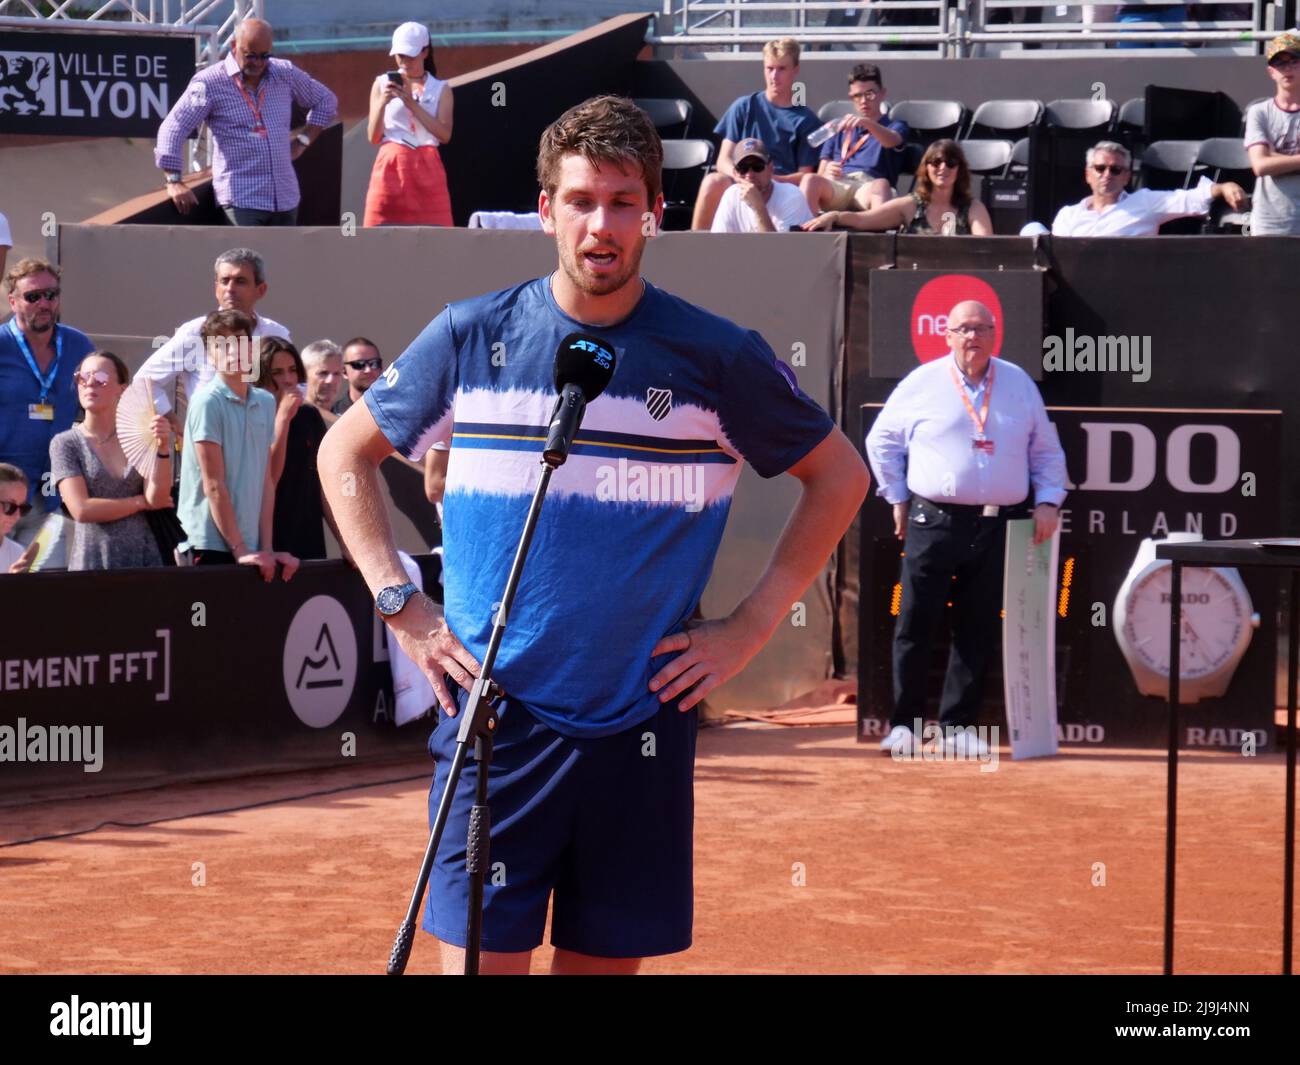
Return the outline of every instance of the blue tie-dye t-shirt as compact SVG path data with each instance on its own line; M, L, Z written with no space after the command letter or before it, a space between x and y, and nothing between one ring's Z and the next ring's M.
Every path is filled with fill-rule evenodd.
M399 453L418 461L434 443L451 441L444 504L445 613L450 629L481 662L540 470L540 456L556 398L552 372L558 344L572 331L593 332L615 348L616 368L608 388L588 406L568 460L551 480L494 671L501 686L551 728L570 737L599 737L629 728L656 714L660 704L647 683L670 656L650 659L653 646L689 620L707 583L744 460L766 478L782 473L810 452L833 428L827 413L804 394L761 336L647 284L635 311L615 326L588 327L561 312L545 278L447 306L364 395L380 430Z

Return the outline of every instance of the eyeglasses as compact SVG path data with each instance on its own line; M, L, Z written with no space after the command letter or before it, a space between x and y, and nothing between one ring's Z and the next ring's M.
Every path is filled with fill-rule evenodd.
M61 288L55 287L56 288L31 290L22 294L23 299L29 304L35 304L43 299L49 302L57 301L61 292Z
M274 55L271 51L260 52L246 51L242 53L246 59L256 60L266 62Z
M91 372L84 372L78 371L73 374L74 381L78 384L88 387L94 384L101 386L107 385L110 380L110 376L106 371L98 370Z
M881 95L880 91L876 90L868 90L849 94L850 100L871 100L875 99Z
M1269 65L1275 68L1289 68L1300 62L1300 58L1291 53L1280 53L1269 61Z
M6 517L11 516L16 512L22 516L26 516L32 509L33 505L28 502L18 504L8 501L0 501L0 510Z
M956 168L961 165L954 160L940 159L927 161L927 167L937 168L941 167Z
M966 325L955 327L949 327L946 331L952 334L964 337L972 337L985 336L990 334L995 331L995 326L984 324L977 324L975 325Z
M346 366L358 371L375 370L379 370L382 366L382 358L371 358L369 359L353 360L345 363Z
M759 161L753 161L745 160L735 167L737 173L744 174L761 172L767 169L767 164Z
M1125 166L1119 165L1092 164L1091 169L1095 172L1100 175L1108 173L1118 175L1125 173L1129 169Z

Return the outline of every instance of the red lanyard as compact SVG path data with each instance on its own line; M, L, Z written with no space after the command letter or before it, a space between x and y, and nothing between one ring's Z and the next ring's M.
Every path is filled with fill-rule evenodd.
M846 130L841 145L841 163L847 162L865 143L871 136L870 131L863 134L852 148L848 149L849 140L851 136L851 132Z
M261 89L264 85L260 86L257 98L252 97L244 86L241 75L232 75L232 79L238 87L255 119L254 131L265 131L265 125L262 119L260 104Z
M952 378L969 416L976 429L977 437L983 438L987 420L994 380L994 369L991 359L988 366L981 411L977 416L966 389L961 383L954 359L950 367Z

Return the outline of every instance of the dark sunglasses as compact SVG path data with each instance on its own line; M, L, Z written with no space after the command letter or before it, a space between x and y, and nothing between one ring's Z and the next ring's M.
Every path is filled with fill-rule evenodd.
M78 371L73 374L74 381L79 384L88 387L95 383L101 387L108 384L110 380L110 376L106 371L98 370L91 372L86 372Z
M762 172L767 169L767 164L757 161L751 162L747 160L735 166L736 173L743 174Z
M1104 174L1108 172L1115 175L1126 173L1127 167L1119 165L1092 164L1091 169L1098 174Z
M24 300L29 304L35 304L44 299L50 302L56 301L60 295L61 289L57 287L53 288L40 290L31 290L22 294Z
M1268 65L1275 68L1288 68L1300 62L1300 58L1291 53L1280 53L1271 60L1269 60Z
M266 62L274 55L271 51L261 52L247 51L243 53L246 59L251 59Z
M33 508L32 504L28 502L18 504L8 501L0 501L0 510L6 516L11 516L16 512L25 517Z
M951 169L955 169L959 168L961 164L955 160L943 158L932 159L927 162L927 166L932 167L936 167L943 165Z
M382 366L382 359L378 358L365 359L349 361L344 365L357 371L374 370L379 370Z

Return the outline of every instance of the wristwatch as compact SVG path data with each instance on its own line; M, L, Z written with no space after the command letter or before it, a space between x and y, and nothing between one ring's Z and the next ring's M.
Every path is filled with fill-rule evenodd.
M375 600L376 608L379 614L384 617L391 617L399 613L413 595L417 594L420 590L414 583L408 582L402 585L386 587L379 592Z
M1260 621L1242 578L1235 568L1183 567L1181 586L1180 703L1196 703L1202 698L1223 697ZM1172 533L1164 540L1144 539L1115 601L1113 614L1115 635L1140 693L1168 699L1170 664L1171 561L1154 558L1157 542L1190 542L1204 539L1197 533Z
M165 180L167 184L178 183L182 181L182 175L180 172L172 171L167 171L165 174Z
M304 133L300 132L295 137L296 141L305 147L309 147L312 143L311 138Z

